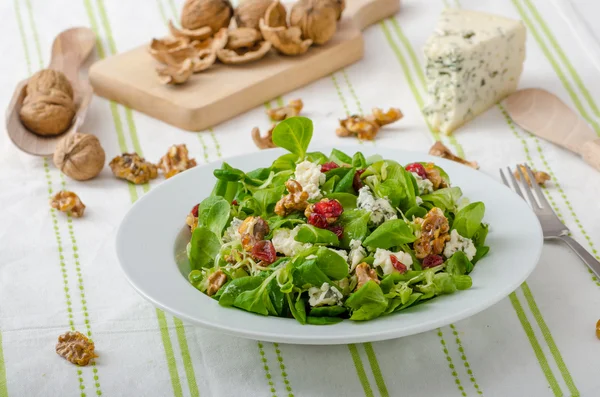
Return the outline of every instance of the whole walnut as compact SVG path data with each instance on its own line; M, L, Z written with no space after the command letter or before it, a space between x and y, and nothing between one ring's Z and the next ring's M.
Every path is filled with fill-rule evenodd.
M307 40L312 40L314 44L322 45L331 39L336 32L338 15L341 13L339 3L332 0L299 0L292 8L290 14L290 25L299 27L302 32L302 39Z
M259 29L259 20L264 17L266 11L273 1L274 0L242 0L235 10L235 19L238 27L246 27L255 29Z
M53 159L55 166L72 179L81 181L91 179L98 175L104 166L105 162L105 153L97 137L91 134L79 133L75 133L69 135L59 142L55 150Z
M44 94L49 95L56 90L64 93L71 99L73 99L73 89L71 84L64 74L59 71L48 69L44 69L31 76L27 84L26 92L28 96L36 94Z
M233 8L228 0L187 0L183 7L181 17L181 25L187 29L198 29L205 26L209 26L214 34L222 28L227 28L233 15Z
M41 135L57 135L62 133L70 127L72 120L76 113L76 109L72 99L66 93L57 90L53 90L51 95L35 93L26 97L20 112L20 118L23 124L30 130Z

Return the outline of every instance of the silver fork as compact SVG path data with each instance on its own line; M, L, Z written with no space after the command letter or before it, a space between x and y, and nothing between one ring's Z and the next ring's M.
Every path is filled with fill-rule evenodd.
M554 239L559 239L566 243L581 259L592 271L594 274L600 278L600 262L571 237L569 229L564 225L556 215L544 195L541 189L537 184L530 168L525 164L525 171L528 177L531 182L531 186L527 183L527 179L522 170L518 165L516 168L522 183L518 182L510 168L506 167L507 176L501 167L500 174L504 184L516 192L520 196L525 200L524 193L527 197L527 200L538 218L541 224L545 240Z

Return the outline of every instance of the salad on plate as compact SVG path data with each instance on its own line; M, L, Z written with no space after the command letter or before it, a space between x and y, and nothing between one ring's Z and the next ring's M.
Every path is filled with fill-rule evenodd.
M218 301L220 305L263 315L293 318L303 324L333 324L347 319L359 321L370 320L430 301L439 296L470 288L472 284L470 274L476 263L490 251L485 242L489 226L483 222L485 206L482 202L471 202L463 196L460 187L451 185L450 178L442 168L430 162L404 164L377 156L366 157L359 152L351 155L335 149L329 154L307 151L312 135L312 121L303 117L292 117L278 124L272 135L275 144L289 152L276 159L270 166L246 172L224 163L214 174L216 181L212 194L193 208L185 220L192 232L187 252L191 268L189 280L194 287Z

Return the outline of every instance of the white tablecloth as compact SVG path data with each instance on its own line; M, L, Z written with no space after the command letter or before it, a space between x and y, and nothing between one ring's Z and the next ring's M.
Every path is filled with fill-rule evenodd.
M114 246L115 229L133 201L148 192L140 187L130 190L125 182L114 179L107 166L97 179L82 183L62 177L49 160L24 155L2 134L0 139L0 396L326 396L600 396L600 342L593 331L600 316L600 284L574 254L560 244L546 243L538 268L514 294L487 310L464 321L418 335L383 342L325 347L297 346L245 340L190 326L150 305L129 286L118 266ZM424 96L421 49L443 8L455 0L405 0L398 15L365 31L366 53L362 61L283 97L283 101L300 97L305 103L305 115L315 120L315 141L320 144L342 143L334 134L337 119L347 114L366 112L373 107L400 106L406 117L380 134L375 144L426 152L433 141L419 109ZM16 83L47 64L53 37L65 28L78 25L92 26L99 38L95 59L135 47L165 33L165 22L184 0L5 0L0 2L1 106L6 107ZM600 237L600 175L572 154L533 137L511 124L498 106L479 117L445 141L452 149L481 164L481 171L498 178L497 167L525 162L552 175L546 194L574 237L596 255ZM462 7L524 19L528 28L527 59L520 87L543 87L554 92L584 116L600 134L600 73L579 37L559 10L561 1L527 0L460 0ZM252 127L269 128L263 106L199 134L183 131L96 97L81 130L97 134L109 159L124 151L135 151L156 162L170 144L185 143L200 163L256 150L249 135ZM93 337L99 356L94 366L77 368L54 353L57 335L74 328ZM48 195L64 188L77 192L88 207L84 218L72 220L48 208ZM600 8L584 1L587 20L594 22ZM162 181L152 181L151 189Z

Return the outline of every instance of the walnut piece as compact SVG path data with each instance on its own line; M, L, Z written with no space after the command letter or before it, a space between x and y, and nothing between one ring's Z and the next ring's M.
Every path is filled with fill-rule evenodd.
M36 93L26 96L19 114L22 122L29 130L43 136L53 136L58 135L64 132L70 127L76 112L76 108L74 102L66 93L56 90L52 90L50 95Z
M269 227L266 221L258 216L248 216L242 223L239 227L238 230L241 236L242 245L245 251L250 252L252 251L252 249L257 242L264 240L264 236L269 233Z
M73 217L78 218L83 216L86 207L79 198L74 192L64 190L59 192L52 197L50 201L50 206Z
M157 178L158 174L157 167L153 164L146 161L136 153L124 153L123 155L113 158L109 164L110 167L114 175L118 178L126 180L135 184L143 184L148 182L152 179Z
M193 67L192 60L188 58L184 60L182 64L174 66L169 65L164 67L160 67L156 69L156 71L162 84L175 85L182 84L186 82L193 73Z
M181 15L181 24L183 28L193 30L208 26L213 32L217 32L222 28L227 28L233 15L233 8L228 0L187 0L183 7Z
M259 29L259 20L264 17L266 11L273 1L274 0L242 0L235 10L235 19L238 27L244 27L248 28Z
M195 159L190 159L188 150L185 144L171 146L168 151L160 160L157 166L163 171L167 179L179 173L196 166L197 164Z
M436 141L429 151L430 155L436 156L447 159L466 165L475 169L479 169L478 162L468 161L460 157L455 155L440 141Z
M434 163L427 163L424 167L427 175L427 179L432 183L433 190L436 190L442 188L448 187L447 183L442 177L438 169L436 169Z
M423 219L417 218L416 220L421 226L421 233L419 238L414 243L415 256L420 259L432 254L438 255L442 253L445 243L450 239L449 232L449 223L442 210L434 206L426 215Z
M275 127L275 123L267 132L267 133L264 137L260 135L260 131L258 127L254 127L251 132L252 138L255 144L259 149L263 149L274 148L276 147L272 140L272 134Z
M63 139L57 144L53 157L54 164L65 174L73 179L81 181L93 178L99 174L104 166L105 162L105 153L97 137L93 135L78 132L69 135Z
M286 119L290 117L298 116L303 108L303 103L301 99L296 99L288 102L288 104L284 106L272 109L266 109L267 115L274 121L281 121Z
M383 112L380 108L374 108L371 115L365 117L356 115L349 116L346 119L340 120L340 127L337 127L336 134L341 137L356 136L362 140L374 140L381 127L399 120L403 117L403 115L399 108L390 108L387 112Z
M301 28L302 35L302 39L309 40L318 45L322 45L329 41L335 33L337 28L337 20L340 13L337 4L330 0L299 0L293 6L290 12L290 25Z
M220 269L213 273L208 276L208 281L209 285L207 291L207 296L211 296L217 293L219 289L223 286L227 279L227 277L223 271Z
M535 182L539 185L544 186L546 182L550 180L551 178L549 174L545 172L541 171L531 170L534 177ZM527 172L527 167L524 165L518 165L518 169L519 168L523 174L526 182L529 186L533 186L529 176ZM520 181L521 180L521 176L518 170L515 170L514 173L515 178Z
M85 366L89 364L91 360L98 357L95 353L95 347L93 342L80 332L76 331L68 331L58 337L58 342L56 346L56 353L70 362L79 366Z
M217 51L217 56L220 61L226 64L241 64L261 59L268 53L271 48L271 43L267 41L257 42L253 47L245 48L240 48L236 50L232 50L225 48Z
M197 29L184 29L186 28L179 29L174 25L172 21L169 21L168 27L171 34L174 38L183 39L187 41L200 41L204 40L208 38L213 34L212 29L208 26L204 26Z
M309 204L308 201L309 193L304 191L300 183L290 178L285 184L286 187L289 193L279 200L276 204L274 212L279 216L284 217L294 212L305 210Z
M356 290L360 289L361 287L369 281L372 280L379 284L380 282L378 279L376 271L370 267L368 263L363 262L356 266L355 271L357 278L358 284L357 282Z
M260 32L256 29L252 28L242 27L228 31L228 40L225 48L232 50L235 50L243 48L249 48L254 46L258 42L262 39Z

